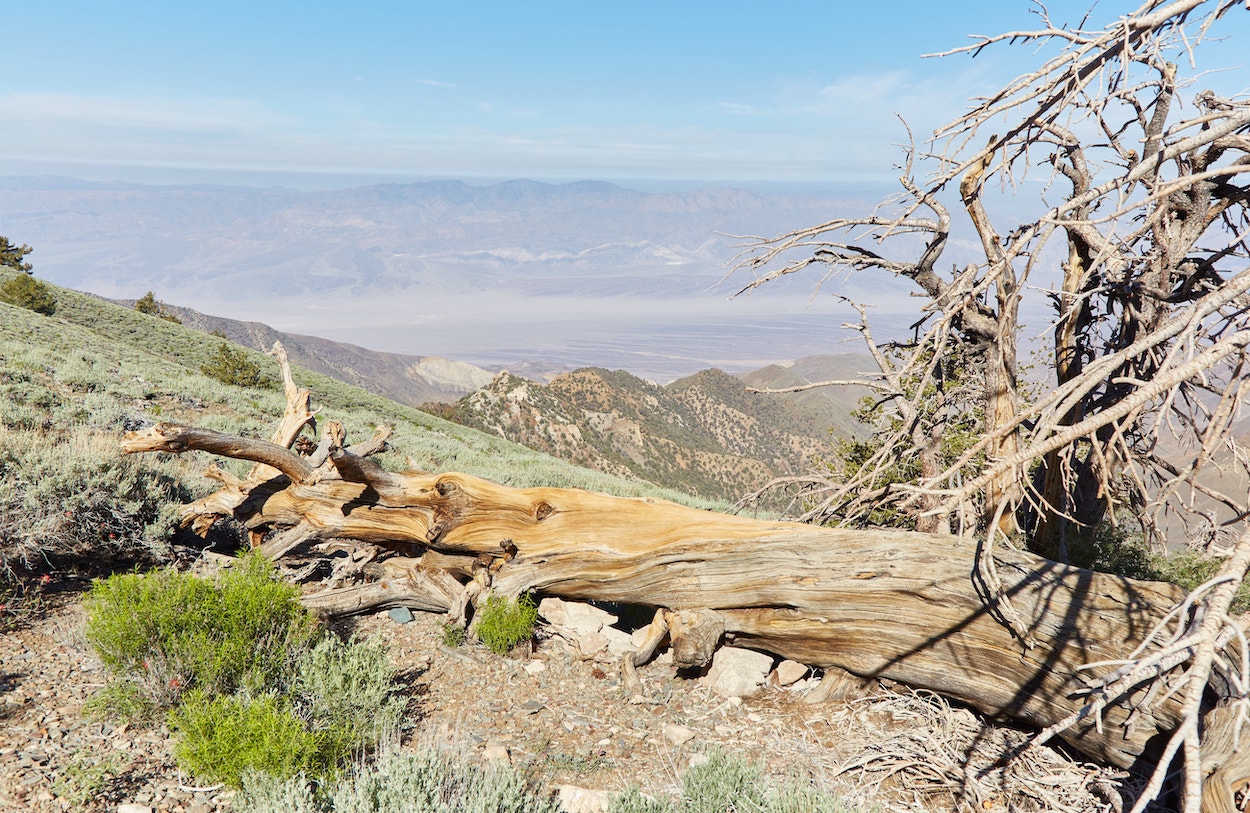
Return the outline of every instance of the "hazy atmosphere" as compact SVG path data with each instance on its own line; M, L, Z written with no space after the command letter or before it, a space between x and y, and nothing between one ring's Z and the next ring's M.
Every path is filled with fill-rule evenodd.
M22 4L6 12L6 27L23 33L9 44L0 94L10 124L0 136L0 169L7 174L56 165L62 173L132 181L169 168L168 180L244 180L238 173L342 173L349 176L792 182L822 184L862 180L893 181L903 114L919 136L960 109L969 95L987 92L1030 63L1028 54L1000 48L976 58L924 59L920 56L968 43L967 36L1036 26L1024 0L937 6L916 1L890 4L783 2L764 8L755 3L511 4L367 3L350 10L323 4ZM1078 24L1086 2L1051 3L1056 22Z
M6 7L0 138L0 811L112 813L1011 813L1246 813L1250 796L1250 0L1068 0L680 2L69 2Z
M922 58L970 42L967 35L1037 27L1036 7L1026 3L920 4L798 3L644 4L370 4L350 10L303 4L21 4L5 17L14 32L0 89L8 124L0 134L0 176L7 176L0 231L31 246L37 275L119 299L152 290L171 303L396 352L445 355L484 364L608 365L663 379L711 365L740 369L811 353L844 350L839 324L852 314L831 299L832 284L813 297L816 276L729 302L744 276L722 284L741 234L769 235L872 206L892 189L909 127L918 139L1040 59L1026 48L994 47L976 57ZM407 215L375 199L366 218L349 197L316 194L320 190L462 178L493 202L448 203ZM908 325L915 314L904 287L878 277L843 291L872 305L887 325ZM625 212L599 200L576 203L569 182L603 180L652 195ZM182 191L169 185L194 183L299 190L275 204L273 192ZM530 178L557 186L511 201L498 182ZM1050 3L1055 24L1079 26L1086 4ZM1239 64L1233 49L1218 43L1204 48L1206 60ZM83 179L113 186L34 181L37 176ZM585 218L568 218L567 206L581 206Z

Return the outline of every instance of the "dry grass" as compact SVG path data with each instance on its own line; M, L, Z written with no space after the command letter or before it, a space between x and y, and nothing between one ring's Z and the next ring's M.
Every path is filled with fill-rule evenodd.
M1017 811L1063 811L1073 813L1102 813L1123 808L1122 793L1131 800L1140 783L1124 772L1078 761L1053 748L1035 748L1014 759L1003 760L1031 736L1026 731L988 724L968 709L956 707L934 693L915 691L897 694L881 694L843 704L830 715L829 724L865 740L858 753L841 763L836 772L837 780L853 782L858 795L871 797L886 810Z

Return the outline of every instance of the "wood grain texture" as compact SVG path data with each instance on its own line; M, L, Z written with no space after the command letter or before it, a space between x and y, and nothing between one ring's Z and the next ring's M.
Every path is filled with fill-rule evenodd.
M1088 680L1114 668L1089 664L1126 658L1184 595L1173 585L1132 580L1069 567L1021 551L997 550L992 554L1005 591L1035 646L1027 647L996 615L977 574L977 543L950 536L888 530L858 531L752 519L703 511L660 500L624 498L575 489L511 488L464 474L385 473L351 460L351 452L336 448L324 464L296 482L284 476L260 483L227 483L221 497L202 500L185 508L184 522L202 526L206 511L228 513L252 530L296 534L302 542L343 537L392 550L383 580L307 599L321 613L353 613L402 604L462 616L467 603L488 591L513 596L530 591L568 599L614 601L663 609L674 651L692 664L704 663L719 640L753 648L814 666L841 669L863 678L886 678L946 695L995 718L1042 728L1081 709ZM1140 691L1103 711L1100 728L1091 719L1060 734L1069 744L1092 758L1125 768L1150 759L1159 737L1177 727L1180 705L1171 697L1156 701L1148 713L1129 718ZM197 435L162 432L186 449ZM1235 748L1242 733L1227 733ZM214 448L233 448L213 438Z

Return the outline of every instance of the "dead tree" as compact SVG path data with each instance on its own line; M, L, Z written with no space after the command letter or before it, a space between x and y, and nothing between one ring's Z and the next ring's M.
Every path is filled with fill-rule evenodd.
M224 517L245 525L255 548L276 559L300 547L323 541L370 548L371 562L356 581L306 596L307 605L330 616L401 606L446 613L460 623L486 595L533 592L573 599L608 600L657 608L645 642L621 663L626 680L668 640L677 666L703 667L722 642L736 643L820 667L838 667L867 678L887 678L954 697L993 718L1015 720L1042 730L1039 739L1057 735L1093 758L1126 768L1153 763L1163 742L1193 715L1205 728L1201 757L1193 762L1207 790L1208 810L1232 810L1233 794L1250 782L1250 739L1239 726L1241 688L1248 679L1241 636L1230 636L1218 603L1204 614L1173 585L1130 580L1062 565L1024 551L987 549L960 537L901 531L859 531L718 514L651 499L628 499L573 489L505 487L461 473L390 472L368 458L386 446L386 432L358 446L347 446L341 425L329 420L317 445L300 433L315 425L308 391L295 386L280 348L288 408L271 440L248 439L167 423L126 435L126 453L204 451L255 463L244 479L209 468L222 489L182 508L182 522L202 532ZM1178 692L1194 673L1188 661L1206 658L1203 703L1191 709L1189 694ZM978 578L982 557L992 556L998 583L990 586ZM1010 598L1016 625L1002 623L1000 595Z
M840 219L748 243L738 267L757 274L744 291L815 265L826 273L876 271L910 279L928 302L921 319L928 324L902 361L881 360L883 398L902 414L906 427L884 441L877 457L855 482L820 482L817 518L856 520L866 506L887 498L947 525L961 506L974 505L981 530L1025 531L1034 551L1062 556L1067 532L1095 526L1122 508L1131 510L1147 533L1158 537L1162 511L1192 505L1191 495L1204 495L1236 519L1247 515L1245 494L1222 492L1199 476L1222 463L1237 465L1241 450L1229 451L1228 429L1249 387L1244 373L1250 325L1246 320L1250 189L1241 180L1250 167L1250 102L1197 90L1182 104L1182 91L1190 82L1175 60L1190 58L1226 15L1245 13L1244 3L1227 0L1153 1L1101 30L1056 27L1040 5L1041 28L986 37L949 53L974 53L1001 42L1067 43L1063 52L937 131L924 155L910 151L900 196L863 218ZM879 474L895 460L925 452L945 423L930 404L948 397L941 364L956 348L976 355L985 437L911 485L884 492ZM1019 318L1029 295L1048 298L1056 315L1051 329L1053 380L1042 397L1030 401L1020 396ZM991 210L994 195L1011 194L1040 165L1050 176L1032 219L1006 221ZM981 242L981 261L943 269L959 213L951 209L956 188L958 206ZM912 253L917 234L925 241L922 250ZM923 181L915 176L924 165L932 170Z
M825 273L888 273L911 281L926 302L914 336L893 343L902 354L883 354L862 319L858 326L878 360L880 405L894 416L870 453L841 479L818 474L803 482L815 521L860 525L884 504L930 527L980 533L990 541L1012 538L1051 558L1066 559L1070 541L1126 514L1155 545L1162 545L1165 516L1185 522L1190 538L1220 532L1236 540L1247 515L1245 451L1229 431L1250 387L1246 366L1250 332L1250 214L1250 101L1223 97L1196 84L1199 47L1229 16L1247 13L1242 0L1152 0L1105 26L1057 26L1039 2L1037 29L986 37L942 55L972 54L1002 43L1062 46L1058 54L937 130L923 151L910 148L900 195L864 217L835 220L775 237L749 239L738 267L754 274L744 291L814 266ZM1187 714L1155 776L1160 781L1177 749L1184 748L1188 810L1198 806L1201 741L1197 714L1211 669L1205 655L1194 657L1184 694ZM1052 309L1050 360L1053 376L1034 399L1021 394L1021 318L1031 297L1044 297ZM1226 617L1227 599L1246 573L1250 537L1229 548L1219 587L1195 595L1205 649L1242 631ZM971 386L979 388L980 431L973 443L942 457L949 415ZM1020 197L1024 181L1040 172L1047 181L1031 215L1012 219L995 208L995 197ZM977 236L977 259L956 266L948 254L961 221ZM957 382L945 374L957 353L974 361L972 374ZM994 588L1004 620L1024 635L1012 605ZM924 462L907 482L898 482L902 462ZM986 556L983 577L994 584L994 559ZM1147 648L1138 667L1163 651Z

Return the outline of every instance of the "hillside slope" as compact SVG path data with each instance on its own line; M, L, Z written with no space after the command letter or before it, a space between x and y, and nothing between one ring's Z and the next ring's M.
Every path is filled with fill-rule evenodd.
M56 312L50 318L0 302L0 452L22 442L21 432L43 432L45 445L82 435L99 449L104 461L119 459L116 443L124 426L168 419L234 433L268 436L284 402L281 392L271 389L242 388L223 384L200 373L219 341L187 326L170 323L72 289L50 286L59 300ZM713 504L681 493L581 468L488 434L467 428L296 365L294 372L297 383L310 388L323 417L343 421L351 437L368 436L380 424L394 426L393 451L377 458L387 469L461 470L511 485L573 486L629 496L653 496L708 507ZM273 359L252 349L238 348L268 371L277 367ZM21 469L0 467L6 486ZM0 270L0 282L13 275Z
M749 392L742 381L719 370L706 370L662 387L622 371L587 368L556 376L546 386L505 372L443 413L452 419L582 465L691 492L712 499L734 500L779 476L801 472L828 449L830 424L824 412L778 397Z
M876 372L875 362L866 354L849 353L845 354L825 354L805 357L786 364L773 364L738 376L746 386L756 389L782 389L833 380L859 380ZM860 400L872 392L866 387L848 386L833 386L805 390L777 396L817 415L830 432L839 437L856 437L864 434L865 428L852 414Z
M495 374L469 363L436 357L382 352L319 337L282 332L260 322L243 321L205 314L188 308L165 305L167 310L177 316L185 326L208 333L220 333L231 341L262 351L269 350L277 340L284 344L294 364L368 390L408 406L417 407L424 403L450 403L488 383ZM122 300L121 305L130 306L132 302Z

